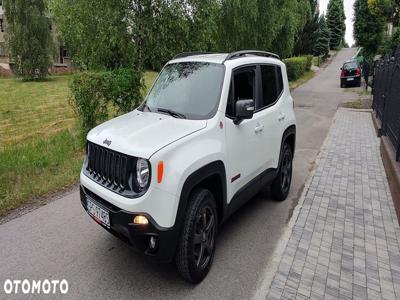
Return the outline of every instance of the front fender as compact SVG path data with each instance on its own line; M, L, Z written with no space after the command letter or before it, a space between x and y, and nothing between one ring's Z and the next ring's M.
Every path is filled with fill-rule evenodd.
M225 138L223 130L217 131L204 129L174 143L162 149L153 155L150 159L152 167L152 184L170 194L173 194L177 200L174 204L172 216L176 219L176 215L184 186L190 176L211 163L219 161L223 167L226 162L225 151L223 142ZM159 184L157 181L157 166L161 160L164 166L162 180ZM226 184L226 175L223 182Z

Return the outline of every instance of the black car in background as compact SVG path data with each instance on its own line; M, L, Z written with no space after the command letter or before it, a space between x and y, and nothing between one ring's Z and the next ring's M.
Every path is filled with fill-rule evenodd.
M357 61L354 60L345 62L341 68L340 83L341 88L343 88L349 86L349 85L354 86L360 87L361 85L361 70L359 65Z

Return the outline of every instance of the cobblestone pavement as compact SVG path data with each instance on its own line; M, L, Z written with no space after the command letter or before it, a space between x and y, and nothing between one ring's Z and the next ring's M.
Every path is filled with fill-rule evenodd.
M379 150L379 140L376 136L370 113L343 109L339 109L319 157L319 161L301 207L268 293L266 299L400 299L400 231Z

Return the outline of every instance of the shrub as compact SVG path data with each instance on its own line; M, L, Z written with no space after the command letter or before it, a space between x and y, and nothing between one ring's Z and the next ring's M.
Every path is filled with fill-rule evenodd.
M102 74L98 73L93 73L85 72L83 73L75 74L70 85L71 95L69 99L70 104L79 118L83 132L87 132L97 124L103 121L108 117L107 102L103 97L104 85Z
M307 70L307 58L305 57L294 57L286 59L284 61L285 65L286 63L287 73L289 81L294 81L301 77Z
M142 98L142 92L144 85L142 78L142 73L131 69L117 69L112 71L99 73L86 72L75 74L70 85L71 93L69 100L70 105L72 106L79 118L83 136L92 128L102 122L108 119L110 115L117 115L123 113L129 112L139 104Z
M313 59L313 55L307 55L305 56L307 60L306 69L306 71L310 71L312 66Z
M126 113L132 110L139 105L142 99L142 92L144 87L143 74L139 72L132 69L117 69L110 72L103 73L104 89L104 97L107 101L111 102L116 109L118 114L121 113Z

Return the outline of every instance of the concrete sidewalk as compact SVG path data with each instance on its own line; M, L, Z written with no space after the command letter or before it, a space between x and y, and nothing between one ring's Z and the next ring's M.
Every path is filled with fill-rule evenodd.
M400 299L400 231L379 150L379 140L376 136L370 113L343 109L339 109L324 146L321 151L318 164L302 203L282 256L268 292L267 299Z

